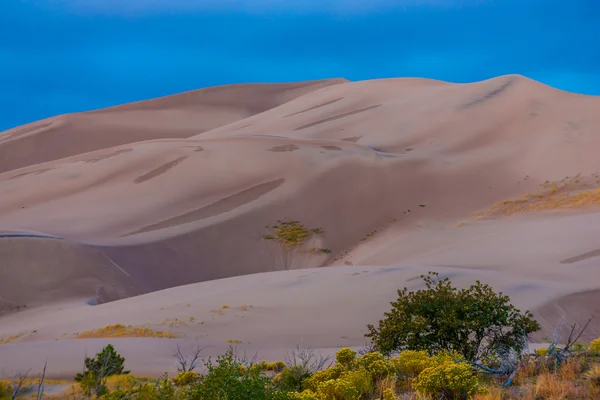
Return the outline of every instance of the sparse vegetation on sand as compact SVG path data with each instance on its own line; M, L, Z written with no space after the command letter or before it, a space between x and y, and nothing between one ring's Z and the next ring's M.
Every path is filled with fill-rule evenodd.
M348 348L339 349L334 359L320 355L312 349L297 347L282 362L268 362L240 357L233 347L215 359L202 359L199 346L193 356L184 356L177 346L178 373L172 377L165 375L157 379L135 377L125 370L125 360L110 344L93 358L85 358L85 369L75 377L77 384L55 399L94 398L108 400L118 399L229 400L335 400L466 399L485 400L508 399L581 399L600 398L600 338L587 345L576 343L587 326L559 324L547 349L535 352L527 351L527 336L540 327L528 312L522 313L511 305L509 298L478 282L469 288L460 290L453 288L449 279L430 273L423 277L427 288L411 293L400 289L390 312L386 313L377 328L369 325L366 336L372 338L372 345L360 351ZM18 381L0 381L0 399L10 399ZM557 344L562 328L568 328L565 344ZM197 371L201 361L205 368L203 372ZM38 388L44 386L40 378Z
M586 180L579 174L573 177L567 177L559 181L547 181L541 185L537 193L528 193L513 200L505 200L494 204L487 210L472 214L474 218L515 214L520 212L531 211L563 209L570 209L590 207L600 205L600 188L593 188L592 186L597 186L599 183L596 173Z
M101 328L83 332L76 335L76 338L80 339L93 338L112 338L135 337L146 337L169 338L175 338L178 336L174 333L169 331L158 331L143 327L134 327L130 325L115 324L117 325L111 325Z
M279 245L285 269L290 269L293 255L301 250L311 253L331 254L331 250L326 248L318 248L314 247L303 249L303 246L312 238L325 235L322 228L306 228L303 224L298 221L292 220L278 220L277 224L266 228L271 230L271 232L262 236L264 240L275 242Z
M24 333L21 332L21 333L5 338L6 339L0 338L0 345L3 344L7 344L19 339L20 338L24 336Z

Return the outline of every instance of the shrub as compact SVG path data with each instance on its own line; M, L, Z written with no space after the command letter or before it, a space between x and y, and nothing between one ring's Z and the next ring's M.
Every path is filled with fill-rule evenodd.
M217 399L238 400L254 399L273 400L284 400L289 398L288 392L279 390L272 381L272 380L262 375L259 369L253 368L239 368L242 364L235 356L232 347L226 353L218 357L215 364L210 359L206 362L207 374L202 376L198 384L194 385L190 388L190 397L199 400L213 400Z
M295 365L290 367L285 367L282 372L278 376L276 382L282 389L290 391L302 391L304 381L310 377L311 373L307 371L298 365Z
M350 367L356 358L357 353L353 350L348 348L341 348L336 354L336 362L346 368Z
M109 344L100 351L94 358L86 357L84 362L85 366L84 371L75 375L74 380L79 382L85 394L90 396L93 392L97 397L107 393L106 382L107 377L113 375L118 375L129 372L124 370L124 363L125 359L119 354L115 350L113 346Z
M186 372L182 372L178 373L174 378L173 376L173 383L177 386L185 386L189 385L193 383L198 379L198 375L196 372L192 371L188 371Z
M383 400L397 400L397 398L393 390L394 389L389 388L387 389L385 389L383 393Z
M334 380L329 380L324 382L319 385L318 393L321 397L321 400L357 400L360 398L361 394L358 389L359 388L354 387L350 381L343 379L336 379Z
M384 315L377 328L372 325L367 326L369 331L365 336L371 339L375 348L386 355L398 350L425 350L431 355L443 350L456 351L468 360L474 361L484 354L499 353L509 349L519 352L524 348L524 340L530 333L540 330L539 325L530 312L522 313L511 304L508 296L494 292L490 286L482 284L478 281L467 289L459 290L452 286L448 278L439 279L437 273L429 272L427 276L422 276L427 289L409 292L407 288L398 291L398 300L391 303L392 309Z
M343 373L344 369L336 365L336 366L323 370L314 373L304 381L303 386L306 389L312 390L313 392L317 392L320 384L327 381L332 380L338 379L341 375Z
M598 338L590 342L589 347L590 350L595 353L600 353L600 338Z
M397 373L411 377L415 377L428 367L432 366L432 358L424 351L405 350L400 353L399 356L392 358L392 362L396 369Z
M394 372L393 364L387 361L383 355L378 352L369 352L360 357L355 360L355 365L363 368L368 372L373 379L382 379Z
M475 394L478 388L478 381L471 368L468 363L445 362L436 366L427 368L419 374L419 376L413 380L413 387L421 396L431 396L436 398L455 399L466 399Z
M538 348L536 351L536 353L537 355L542 357L547 355L549 349L548 347L544 347L542 348Z
M343 373L340 379L346 380L353 387L359 392L360 396L369 395L374 392L374 385L372 376L366 369L360 368L354 371L350 371Z
M317 395L317 394L310 390L306 390L299 393L293 393L295 392L290 393L290 400L322 400L320 396Z

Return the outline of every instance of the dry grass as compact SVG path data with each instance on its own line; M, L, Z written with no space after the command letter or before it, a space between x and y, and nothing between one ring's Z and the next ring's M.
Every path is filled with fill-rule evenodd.
M387 378L377 382L376 389L376 394L379 396L383 396L384 393L386 389L392 389L395 393L397 390L397 383L398 385L397 379L393 378L394 377L390 377L388 378Z
M49 385L63 385L72 384L73 382L68 381L64 380L60 380L44 379L44 384ZM39 379L31 379L29 378L22 381L24 387L38 385L39 383ZM18 382L18 379L1 379L0 383L9 384L13 384Z
M561 379L565 380L574 381L581 375L583 369L582 360L577 357L571 357L565 362L561 365L558 371L558 375L559 375Z
M503 391L497 388L490 388L488 393L482 394L476 394L473 399L474 400L502 400L503 398Z
M554 182L547 182L541 185L539 191L534 194L528 193L513 200L505 200L494 204L488 210L472 214L472 216L476 218L505 215L510 215L521 212L532 211L564 209L576 209L592 207L600 205L600 188L590 188L595 183L591 182L584 182L580 175L573 177L568 177L560 181Z
M547 400L560 400L572 398L582 398L580 392L574 382L561 378L560 374L549 373L545 373L537 377L537 381L535 387L535 395Z
M12 342L24 336L24 333L19 333L19 334L11 336L5 339L0 338L0 344L7 344Z
M185 322L177 318L173 318L175 319L166 319L159 325L168 326L171 328L178 327L186 324ZM191 317L192 319L194 318L192 317Z
M127 391L148 383L153 384L156 380L155 378L139 376L128 374L124 374L122 375L117 375L109 376L106 381L106 385L109 391L114 391L119 389ZM82 399L87 398L84 393L80 385L76 383L65 381L57 381L57 384L70 385L65 391L59 394L48 396L49 397L44 396L44 399L53 400L76 399ZM46 380L45 384L54 384L53 381Z
M77 334L76 338L80 339L91 338L108 338L131 337L145 337L168 338L176 338L177 336L173 333L169 331L157 331L147 328L134 327L130 325L124 325L118 324L116 325L110 325L103 328L96 329Z

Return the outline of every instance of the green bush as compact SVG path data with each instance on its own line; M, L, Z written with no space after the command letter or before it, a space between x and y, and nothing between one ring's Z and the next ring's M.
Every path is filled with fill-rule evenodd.
M101 396L108 393L106 386L106 377L113 375L125 374L129 372L124 370L124 359L121 355L117 353L113 346L109 344L100 351L94 358L86 357L84 362L85 368L83 372L76 374L74 378L80 385L87 396L91 396L93 394L97 396Z
M422 396L427 396L437 399L441 398L448 399L468 399L476 393L478 388L478 382L477 378L473 373L471 366L467 363L444 362L439 365L427 368L420 373L413 381L413 388Z
M437 273L431 272L426 276L422 276L427 289L409 292L407 288L398 291L398 300L391 303L392 308L379 323L378 327L368 326L369 331L365 336L371 339L376 349L386 355L399 350L422 350L434 355L442 350L455 351L468 360L475 361L484 354L500 353L509 349L519 352L523 349L525 337L541 328L530 312L522 313L511 304L509 297L502 294L495 293L489 285L483 285L479 281L467 289L460 290L452 286L448 278L439 279Z
M215 364L209 359L206 364L207 370L206 375L202 376L197 384L191 385L189 397L198 400L214 400L218 399L235 400L260 399L265 400L286 400L290 398L288 393L277 388L272 380L262 375L259 369L253 368L239 368L243 365L235 356L231 347L226 353L218 357Z
M303 384L312 374L305 369L298 365L296 365L289 367L285 367L281 373L277 377L277 382L280 388L289 391L294 391L301 392L303 389Z

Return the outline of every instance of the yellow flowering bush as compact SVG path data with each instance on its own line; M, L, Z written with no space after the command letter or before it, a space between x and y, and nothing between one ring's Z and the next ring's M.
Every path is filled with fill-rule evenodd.
M414 377L420 374L424 370L429 367L432 366L433 362L432 358L424 351L405 350L401 352L399 356L392 358L391 362L394 366L396 372L407 376Z
M354 363L356 367L362 367L366 369L373 379L382 379L394 372L394 367L392 363L386 360L382 354L378 352L370 352L365 354L361 357L357 358Z
M291 392L290 395L290 399L293 400L322 400L320 396L310 390L304 390L303 392L299 393L295 392Z
M177 386L185 386L190 384L196 381L198 377L197 373L193 371L188 371L186 372L182 372L178 373L174 378L173 376L173 383Z
M373 380L371 374L367 370L363 368L356 369L358 370L344 372L340 377L339 380L343 380L349 383L352 387L356 389L360 395L371 394L374 390L374 385Z
M394 392L391 388L388 388L384 390L383 395L383 400L397 400L397 397Z
M313 373L312 375L303 382L303 388L311 390L316 393L321 383L331 380L338 379L344 371L343 369L338 367L339 366L335 366L330 368Z
M542 357L547 355L549 349L547 348L549 347L544 347L536 350L536 354L539 356L543 356Z
M478 389L478 381L476 376L472 372L471 366L467 363L445 362L435 366L427 368L420 373L417 377L413 379L413 387L420 395L438 398L444 396L444 398L463 399L468 398L476 393Z
M281 361L273 362L260 361L259 363L255 364L254 363L254 367L261 371L273 371L278 372L282 371L285 367L285 363Z
M347 368L349 368L352 364L356 358L357 352L349 348L341 348L336 354L336 362L341 365Z
M344 379L337 379L324 382L319 385L318 394L320 394L322 400L357 400L360 398L360 394L357 388L356 388L348 381Z
M590 350L596 353L600 353L600 338L598 338L590 342L589 346Z

